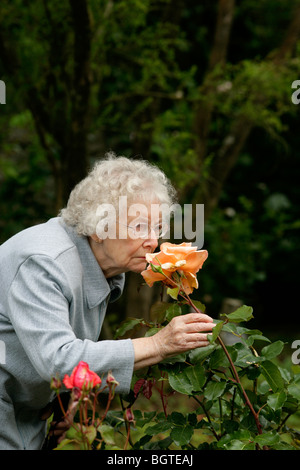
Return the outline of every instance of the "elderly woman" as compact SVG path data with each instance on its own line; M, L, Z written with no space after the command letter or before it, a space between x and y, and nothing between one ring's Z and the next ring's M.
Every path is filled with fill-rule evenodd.
M66 208L62 210L60 216L52 219L45 223L25 230L14 236L0 247L0 338L6 347L5 363L0 365L0 449L41 449L45 436L45 421L41 421L41 411L51 400L50 379L56 375L69 374L80 360L87 362L92 370L100 375L111 370L119 384L117 391L121 393L129 391L133 370L157 363L167 357L207 344L207 334L214 326L210 317L194 313L174 318L167 326L152 337L121 340L98 340L108 303L116 300L121 295L124 285L124 273L130 271L140 273L146 266L145 255L156 250L162 227L161 214L151 211L151 204L171 204L174 191L164 174L157 168L146 162L108 155L104 160L98 162L87 177L75 187L71 194ZM120 213L119 206L120 197L126 197L128 208L126 214ZM130 213L131 204L140 204L140 215ZM116 222L116 230L112 230L111 220ZM108 208L117 217L111 219Z

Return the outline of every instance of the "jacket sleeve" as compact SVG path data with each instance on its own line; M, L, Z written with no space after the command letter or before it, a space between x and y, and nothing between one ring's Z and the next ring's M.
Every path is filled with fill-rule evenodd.
M75 366L82 360L88 363L91 370L101 376L111 370L119 384L117 389L119 393L129 392L134 364L134 352L132 340L111 340L95 341L77 338L71 326L69 316L69 304L71 300L72 293L63 272L53 259L47 256L36 255L28 258L21 266L15 278L12 283L7 296L9 318L22 345L33 367L44 380L49 381L57 374L62 378L66 374L70 374Z

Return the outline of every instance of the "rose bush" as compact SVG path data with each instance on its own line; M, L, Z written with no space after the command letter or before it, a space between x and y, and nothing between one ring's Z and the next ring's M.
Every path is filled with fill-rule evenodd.
M56 391L58 402L60 406L63 420L68 429L56 449L71 450L85 450L100 449L104 441L104 437L107 432L107 426L103 423L109 410L118 382L109 370L104 386L102 380L94 371L90 370L89 366L85 361L80 361L78 365L74 368L70 377L66 374L62 382L57 376L51 380L51 389ZM64 406L61 397L61 393L63 385L70 391L67 409ZM105 410L100 409L98 400L99 394L106 391L107 399ZM46 441L51 439L51 425L49 434Z
M75 424L59 448L84 449L131 449L162 450L175 449L261 450L265 449L288 450L300 449L300 431L289 418L300 416L300 366L283 367L282 360L276 362L285 347L283 341L272 342L258 330L249 329L243 325L254 317L252 308L244 305L232 313L222 315L209 337L210 345L180 354L161 363L135 373L132 382L132 391L125 397L120 397L122 410L109 410L117 381L108 373L106 385L102 390L99 384L81 393L79 399L76 393L77 371L79 384L85 384L88 377L95 377L86 365L63 380L66 386L73 386L72 392L74 399L69 408L75 405L79 408L79 424ZM192 309L196 311L205 311L205 307L200 301L192 301L188 295L198 286L196 275L206 259L208 254L206 250L199 251L190 244L173 245L165 242L159 253L148 255L149 267L141 274L149 287L159 281L167 287L172 302L158 302L151 307L150 321L135 318L124 321L115 333L115 339L120 339L132 329L140 325L149 327L145 335L152 335L165 326L177 315L183 315ZM187 413L182 413L177 410L168 414L167 397L173 393L194 400L198 407ZM155 389L159 393L163 411L141 411L136 407L140 396L151 400ZM97 407L97 397L106 387L109 391L106 409L101 416ZM225 345L222 338L222 332L230 333L237 341L231 345ZM60 380L52 381L60 388ZM86 413L90 403L91 414ZM90 380L86 383L96 383Z

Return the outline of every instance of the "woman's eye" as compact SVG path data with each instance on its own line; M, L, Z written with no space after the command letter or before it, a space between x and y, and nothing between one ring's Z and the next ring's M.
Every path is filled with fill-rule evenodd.
M147 234L148 232L148 224L144 223L140 223L142 224L137 224L136 228L136 232L142 234Z

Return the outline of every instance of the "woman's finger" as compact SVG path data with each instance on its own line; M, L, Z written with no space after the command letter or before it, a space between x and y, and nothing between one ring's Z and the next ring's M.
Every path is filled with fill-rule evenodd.
M197 342L193 342L189 343L189 349L187 350L192 350L198 348L205 347L210 345L210 342L208 341L195 341Z
M186 325L186 327L185 331L188 333L193 333L205 331L207 332L211 332L212 330L216 325L214 323L210 323L199 322L195 323L191 323Z
M198 342L208 342L207 335L208 334L200 333L191 333L186 336L186 340L189 345L193 342L197 343Z
M173 317L176 318L181 318L185 323L198 322L202 322L213 323L214 319L209 316L205 314L201 313L189 313L189 314L178 316L180 317Z

